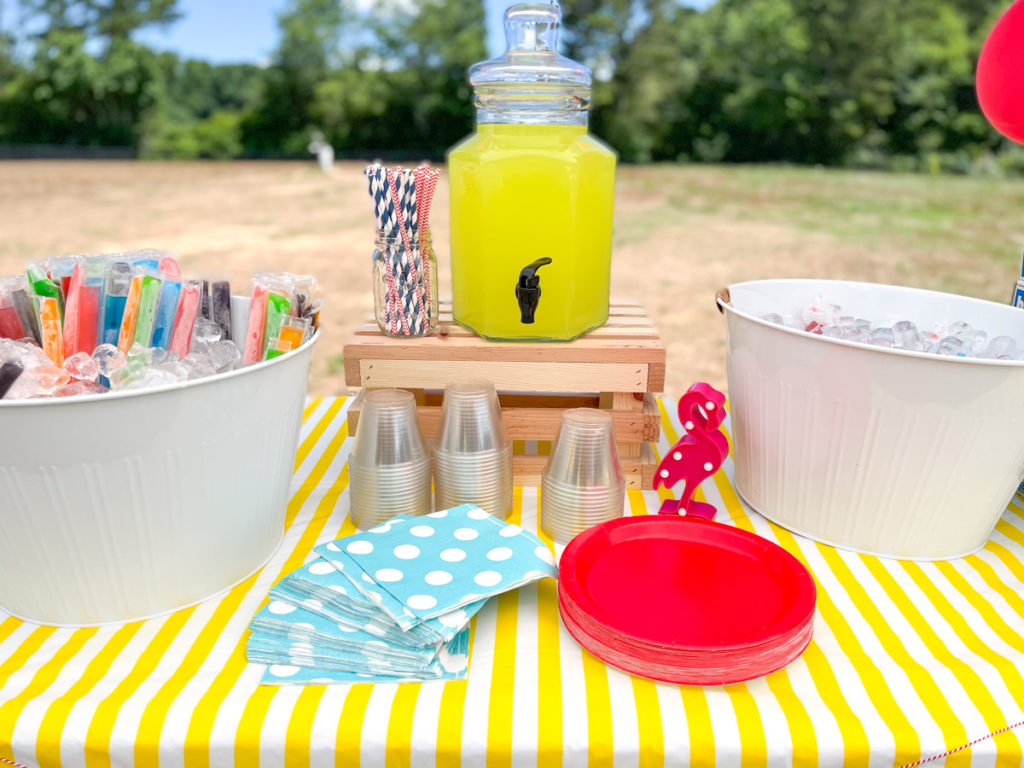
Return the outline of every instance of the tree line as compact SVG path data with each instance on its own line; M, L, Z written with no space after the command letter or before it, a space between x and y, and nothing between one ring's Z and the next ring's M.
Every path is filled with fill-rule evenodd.
M721 0L700 11L675 0L565 0L563 50L595 71L591 130L613 146L624 161L779 162L931 171L1006 173L1024 172L1024 154L992 130L981 114L974 93L974 71L984 38L1011 0ZM468 66L487 57L484 5L468 0L326 0L290 0L278 17L279 43L267 65L210 63L155 51L138 41L140 29L173 23L181 16L177 0L20 0L17 26L0 18L0 143L127 147L145 158L304 158L312 131L320 130L340 155L436 157L473 129L472 95L466 79Z

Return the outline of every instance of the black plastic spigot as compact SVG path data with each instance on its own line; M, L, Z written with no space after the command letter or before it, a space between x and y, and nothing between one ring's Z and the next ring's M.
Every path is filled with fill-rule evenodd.
M533 324L541 293L540 278L536 271L541 267L553 263L551 258L545 257L536 260L521 270L515 292L521 314L521 323L526 324Z

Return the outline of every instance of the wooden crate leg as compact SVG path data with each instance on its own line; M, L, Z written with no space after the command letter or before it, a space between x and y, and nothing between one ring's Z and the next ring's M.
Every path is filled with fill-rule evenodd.
M619 392L602 392L599 396L599 408L621 411L630 411L639 412L643 410L644 402L644 393ZM617 441L617 450L620 458L639 458L642 454L643 442L633 442Z

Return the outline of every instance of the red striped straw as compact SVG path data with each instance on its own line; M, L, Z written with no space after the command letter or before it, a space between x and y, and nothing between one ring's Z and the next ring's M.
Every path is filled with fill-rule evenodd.
M409 262L410 274L414 286L418 283L416 270L412 257L412 248L409 233L402 208L399 186L396 180L396 175L401 177L403 170L399 166L397 169L387 168L388 190L394 205L395 214L406 255ZM421 291L414 291L421 316L426 321L423 305L422 295ZM405 334L409 335L408 321L403 311L403 326Z
M416 191L417 211L418 233L425 233L429 226L429 215L432 198L435 192L439 177L440 171L424 165L416 169L415 185ZM430 272L428 267L425 276L425 288L428 296L431 295Z

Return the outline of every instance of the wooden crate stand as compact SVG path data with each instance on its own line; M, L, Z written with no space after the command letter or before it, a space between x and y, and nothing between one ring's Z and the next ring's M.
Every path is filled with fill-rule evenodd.
M365 389L395 387L413 391L417 397L420 424L425 438L431 439L439 432L442 391L449 381L479 378L492 380L498 390L504 424L512 440L551 441L556 437L563 409L578 407L598 407L612 412L620 458L628 488L651 488L656 461L652 445L660 437L660 417L654 393L662 391L665 374L665 349L639 304L613 302L608 324L572 342L488 342L451 321L450 304L441 306L440 333L426 338L388 338L371 322L358 327L343 349L347 385L362 388L349 410L349 432L354 435ZM537 485L548 456L517 454L514 458L515 483L522 485Z

